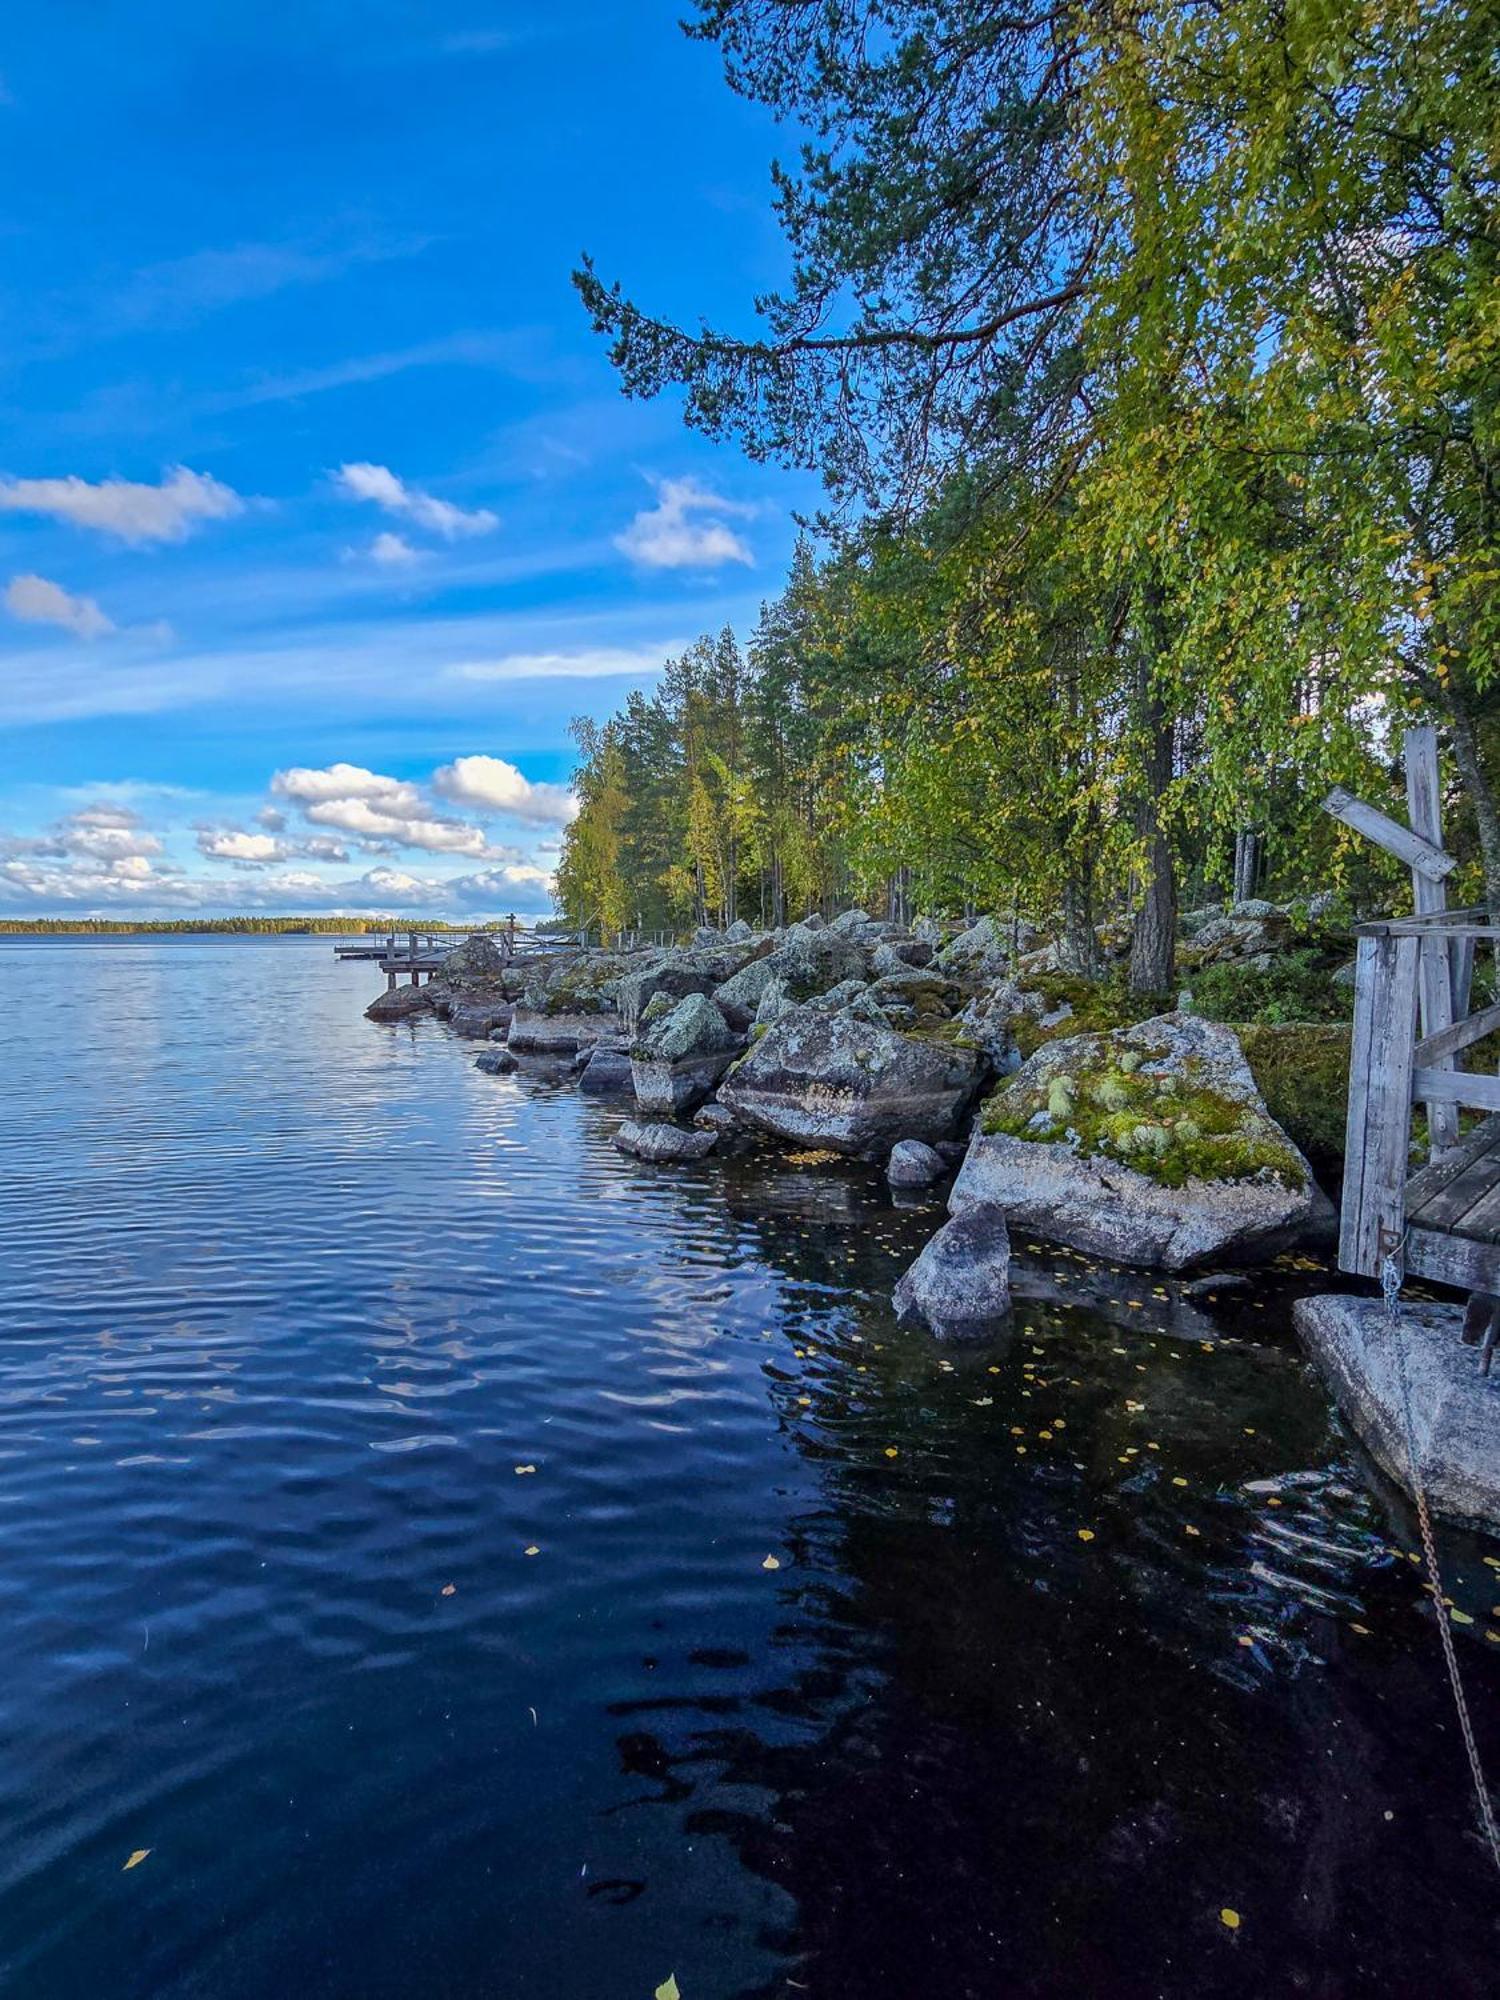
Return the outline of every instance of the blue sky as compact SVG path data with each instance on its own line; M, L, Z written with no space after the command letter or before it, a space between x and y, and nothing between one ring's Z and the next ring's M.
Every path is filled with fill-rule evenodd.
M0 231L0 915L446 908L466 917L540 909L568 805L569 717L605 714L698 631L749 624L778 585L811 484L692 436L675 403L627 404L568 282L582 249L664 316L746 324L750 299L784 275L767 169L789 138L724 86L715 51L680 34L681 0L305 0L285 8L221 0L59 0L12 12L0 40L0 135L8 199Z

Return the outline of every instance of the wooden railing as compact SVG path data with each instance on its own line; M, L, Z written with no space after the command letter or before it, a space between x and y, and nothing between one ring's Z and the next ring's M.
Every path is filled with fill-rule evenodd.
M1412 1105L1425 1107L1432 1161L1439 1165L1458 1148L1460 1108L1500 1114L1500 1076L1469 1071L1461 1065L1465 1052L1500 1028L1500 1003L1471 1010L1475 946L1483 942L1500 945L1500 926L1487 908L1422 914L1358 926L1339 1264L1343 1270L1374 1276L1407 1235L1406 1198L1410 1167ZM1451 1283L1470 1283L1475 1258L1468 1253L1447 1259L1429 1244L1407 1264L1437 1278L1450 1275L1437 1264L1452 1265Z

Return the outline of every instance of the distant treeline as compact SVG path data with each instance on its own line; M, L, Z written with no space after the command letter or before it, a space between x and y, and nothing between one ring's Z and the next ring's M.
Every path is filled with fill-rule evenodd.
M467 931L485 926L454 925L443 919L416 919L373 916L238 916L206 919L142 920L97 918L63 919L0 919L0 935L241 934L306 935L338 935L388 932L393 929L437 932L453 929Z

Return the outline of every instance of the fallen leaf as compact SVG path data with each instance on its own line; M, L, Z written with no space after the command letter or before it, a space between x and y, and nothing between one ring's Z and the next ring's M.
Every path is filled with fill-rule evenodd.
M524 1554L529 1557L539 1556L540 1550L537 1545L530 1545L524 1550Z
M780 1560L773 1555L768 1555L764 1560L762 1564L762 1568L770 1571L778 1570L781 1566Z
M453 1583L449 1583L442 1587L441 1594L444 1597L450 1597L456 1593L456 1587Z
M1079 1541L1090 1542L1095 1538L1094 1531L1086 1528L1080 1528L1077 1532Z
M528 1463L515 1466L514 1470L517 1475L534 1474L537 1470L535 1464Z
M1241 1919L1239 1913L1231 1908L1225 1907L1219 1912L1221 1922L1224 1926L1232 1931L1237 1930L1241 1924Z
M121 1872L127 1872L141 1864L149 1855L153 1851L150 1849L137 1849L132 1852L124 1864Z
M655 1989L654 2000L681 2000L680 1990L674 1974L669 1974L668 1978Z

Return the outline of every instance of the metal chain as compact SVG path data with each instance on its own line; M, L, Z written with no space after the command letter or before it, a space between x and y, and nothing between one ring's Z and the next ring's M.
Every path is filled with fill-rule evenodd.
M1433 1606L1475 1794L1479 1825L1494 1865L1500 1872L1500 1839L1480 1752L1475 1738L1446 1606L1442 1578L1425 1488L1421 1476L1405 1348L1400 1326L1400 1294L1403 1283L1400 1257L1405 1238L1382 1262L1380 1283L1395 1349L1397 1377L1401 1396L1410 1485L1416 1505L1426 1571L1426 1582Z

